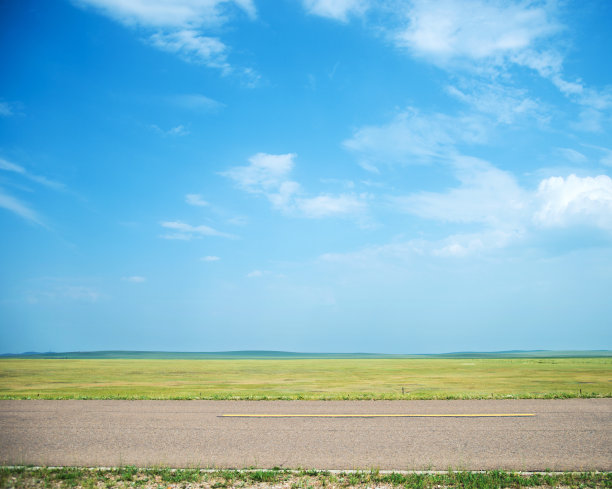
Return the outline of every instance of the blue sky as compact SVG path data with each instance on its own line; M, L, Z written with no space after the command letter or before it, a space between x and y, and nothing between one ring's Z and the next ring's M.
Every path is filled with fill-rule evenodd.
M120 349L203 351L261 349L304 351L418 353L475 350L540 349L608 349L612 347L612 68L612 3L604 1L508 1L236 0L25 0L0 4L0 327L0 352Z

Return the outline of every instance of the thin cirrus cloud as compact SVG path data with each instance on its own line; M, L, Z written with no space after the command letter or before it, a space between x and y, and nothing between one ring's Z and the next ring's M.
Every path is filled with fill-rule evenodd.
M183 59L189 62L198 63L221 70L224 75L234 71L227 59L228 48L219 37L207 35L205 31L224 25L239 12L245 13L250 20L256 18L256 10L252 0L176 0L172 1L162 0L150 0L145 2L140 0L75 0L76 4L86 7L91 7L112 18L128 26L157 30L148 36L150 44L161 50L179 55ZM243 74L253 74L252 70L246 69Z
M442 193L432 192L420 192L408 196L392 198L391 200L396 209L426 219L457 223L478 223L498 228L507 227L517 227L521 223L529 198L527 192L522 189L511 174L495 167L488 162L473 157L457 156L452 163L455 175L461 185Z
M183 29L183 30L167 33L159 33L153 34L150 38L151 44L161 50L179 55L185 61L193 63L202 63L209 67L220 69L223 74L227 74L231 72L231 67L227 60L227 46L217 38L202 35L197 31L193 29Z
M439 2L416 0L406 10L406 25L392 30L390 36L396 46L405 49L413 55L454 71L457 67L488 74L490 79L496 80L501 72L507 73L507 67L513 65L533 70L556 86L560 92L589 111L591 117L597 117L612 107L612 89L598 90L588 87L579 79L569 80L563 70L564 56L551 41L565 29L558 19L558 5L554 2L533 3L527 2L514 3L497 0L443 0ZM582 129L589 131L601 131L600 124L589 125L585 122Z
M178 125L171 128L167 130L165 130L154 124L149 127L153 130L159 134L164 137L177 137L189 135L191 133L182 125Z
M413 108L409 108L394 117L390 122L379 126L367 126L357 129L352 137L343 142L343 146L355 154L366 169L376 171L379 164L419 164L428 163L437 158L446 158L459 143L472 144L486 142L489 129L485 120L476 115L452 116L440 113L424 114Z
M201 258L200 260L204 262L215 262L220 260L220 257L212 255L208 255Z
M0 187L0 207L13 213L29 222L40 225L44 225L40 217L36 212L16 198L6 193Z
M234 181L239 188L247 192L264 196L269 200L273 207L288 215L316 219L330 217L346 217L362 215L367 209L366 200L367 196L363 194L347 193L335 195L331 194L322 194L313 197L305 196L300 184L290 179L290 174L295 164L294 160L298 156L294 153L276 154L258 153L249 158L249 165L234 167L220 174Z
M515 66L532 70L551 82L564 95L584 108L574 127L591 132L602 132L602 120L612 107L612 91L609 87L601 90L588 87L578 78L570 80L563 71L564 57L555 42L565 29L559 18L560 5L556 2L509 2L502 0L443 0L436 2L413 0L403 4L333 0L305 0L304 5L311 14L347 21L349 13L361 15L364 25L389 40L390 44L414 57L436 65L455 75L460 71L475 77L456 94L465 101L487 111L496 106L501 110L500 121L506 123L513 112L508 104L518 94L510 92L501 95L499 80L505 77L513 81L509 68ZM518 113L535 111L534 100L521 95L522 100L516 107ZM491 85L484 93L493 91L492 105L483 104L483 86L487 84ZM495 97L502 95L506 101L499 105Z
M521 119L531 117L541 122L547 122L549 118L542 103L528 95L526 90L510 86L496 81L488 82L462 79L458 84L448 86L446 90L448 94L480 113L492 118L495 124L512 124Z
M27 204L16 197L7 193L0 187L0 207L13 213L31 223L37 224L46 227L40 215ZM22 178L51 189L56 190L62 190L66 187L61 183L49 179L43 176L31 173L26 168L2 158L0 158L0 171L5 171L14 178Z
M349 15L361 15L369 8L369 2L366 0L303 0L303 5L308 13L344 22L347 22Z
M0 101L0 116L7 117L14 115L13 105L7 102Z
M208 202L204 200L200 194L186 194L185 197L185 202L190 205L192 206L203 207L209 206Z
M64 184L49 179L43 176L33 174L21 166L0 157L0 170L7 171L25 178L31 181L56 190L61 190L65 188Z
M175 95L167 98L168 103L183 109L198 112L214 112L226 106L224 104L202 94L181 94L179 95Z
M137 284L146 282L146 277L140 276L126 276L128 277L123 277L122 280L128 282Z
M160 223L162 227L173 232L159 236L164 239L175 240L185 240L187 241L195 238L199 238L207 236L216 237L221 237L233 239L237 236L219 231L209 226L203 225L192 225L179 221L165 221Z

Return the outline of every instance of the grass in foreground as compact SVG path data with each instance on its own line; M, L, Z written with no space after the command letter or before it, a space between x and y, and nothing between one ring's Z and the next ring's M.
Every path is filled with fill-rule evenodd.
M99 360L0 359L0 399L324 399L430 399L523 398L612 397L612 358L559 358L555 359L359 359L249 360Z
M38 488L49 487L55 488L74 487L103 489L115 487L124 488L130 487L151 488L203 488L207 489L236 488L247 488L328 489L355 487L363 488L382 487L388 488L401 487L420 489L458 488L465 489L540 488L612 488L612 474L608 472L583 473L525 474L501 471L477 472L451 472L440 474L396 473L381 473L377 470L351 473L333 473L311 470L290 471L280 470L260 470L246 471L222 470L209 472L196 469L185 469L173 470L165 468L145 469L126 467L114 469L52 468L4 468L0 469L0 487Z

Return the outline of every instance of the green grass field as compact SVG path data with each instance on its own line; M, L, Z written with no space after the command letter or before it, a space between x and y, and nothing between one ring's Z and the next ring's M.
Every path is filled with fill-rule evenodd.
M0 359L0 399L40 399L88 398L97 399L415 399L494 398L612 397L612 357L603 358L441 359L325 359L205 360L87 359Z
M0 467L0 488L25 487L29 488L48 487L60 488L76 487L97 489L139 487L144 489L175 488L230 489L246 488L329 489L389 487L424 489L455 488L459 489L546 488L560 488L567 489L596 488L609 489L612 485L611 473L565 473L523 474L500 471L478 472L455 472L428 474L418 473L382 473L376 470L369 471L332 473L324 471L306 470L291 471L281 470L261 470L241 471L231 470L203 471L196 469L185 469L173 470L165 468L141 469L127 466L115 469L57 468L10 468Z

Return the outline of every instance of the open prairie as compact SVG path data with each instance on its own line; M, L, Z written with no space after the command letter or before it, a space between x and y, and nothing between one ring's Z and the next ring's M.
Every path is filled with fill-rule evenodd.
M428 399L592 397L612 397L612 358L469 359L430 359L272 359L260 360L232 359L214 360L36 359L0 359L0 399L60 399L64 398L123 399Z

